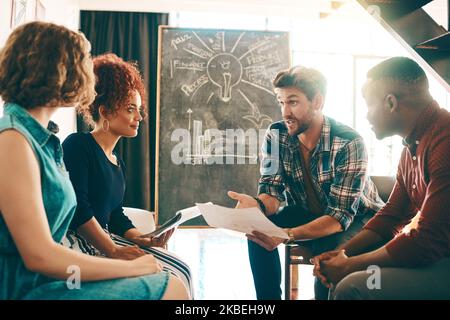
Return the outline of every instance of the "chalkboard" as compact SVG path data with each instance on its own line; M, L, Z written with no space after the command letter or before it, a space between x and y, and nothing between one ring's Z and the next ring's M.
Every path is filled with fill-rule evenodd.
M228 198L227 191L231 190L252 195L256 194L259 175L259 152L265 131L271 122L281 119L281 111L277 104L271 82L277 72L290 67L289 33L284 32L171 28L163 26L159 31L158 91L157 166L155 208L159 225L172 217L176 211L203 202L209 202L230 207L236 202ZM204 219L199 217L185 223L191 226L206 226Z

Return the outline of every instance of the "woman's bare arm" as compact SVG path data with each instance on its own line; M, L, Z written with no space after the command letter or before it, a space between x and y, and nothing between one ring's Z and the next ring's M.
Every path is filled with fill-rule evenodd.
M4 219L26 267L32 271L41 273L59 279L67 279L69 266L78 266L81 272L81 281L92 281L142 275L160 271L161 267L152 255L146 255L132 261L118 260L94 257L76 252L57 243L52 238L42 199L40 173L38 162L30 146L24 136L15 130L8 130L0 133L0 211Z

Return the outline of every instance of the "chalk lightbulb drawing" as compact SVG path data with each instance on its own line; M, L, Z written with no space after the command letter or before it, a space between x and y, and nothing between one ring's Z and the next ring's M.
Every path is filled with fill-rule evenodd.
M189 99L186 119L190 145L187 152L183 154L183 162L194 165L205 163L219 163L225 157L227 162L235 158L239 164L249 158L252 163L257 163L258 153L256 148L249 148L259 144L257 140L261 133L265 133L265 127L273 121L271 117L261 112L262 106L257 97L251 98L255 93L249 94L249 86L256 88L259 96L259 91L275 96L270 81L277 71L288 67L278 53L280 35L252 37L252 34L244 32L231 32L219 31L209 35L199 31L189 31L176 34L170 41L173 56L170 61L170 79L181 79L174 76L176 72L183 71L188 73L180 88ZM216 128L206 128L203 135L202 120L203 115L197 116L196 111L196 104L201 103L209 104L214 95L221 102L231 105L244 102L249 107L246 114L241 115L242 120L250 122L251 128L244 133L244 139L238 139L237 148L227 148L228 144L235 146L235 139L227 139L227 130ZM233 38L229 46L226 45L225 36ZM198 92L203 92L200 99L194 100ZM218 107L224 106L215 100L214 105ZM186 51L189 55L182 54L177 51ZM244 146L242 153L239 146ZM248 149L249 155L244 153ZM162 31L168 33L169 29Z
M244 53L236 53L242 49L239 45L247 32L240 32L232 46L227 47L225 41L226 32L218 32L210 36L192 31L185 33L180 33L169 43L176 53L180 49L192 55L185 59L178 55L171 59L170 68L170 78L174 79L174 73L180 70L189 70L195 73L200 72L199 77L188 83L182 84L181 88L183 92L192 102L196 95L206 84L211 83L218 89L213 91L208 95L207 104L215 94L223 102L228 103L233 99L235 88L239 88L239 96L245 96L245 101L249 103L252 114L256 104L250 100L244 92L243 84L252 86L273 96L270 79L274 75L268 73L266 67L273 69L275 65L279 65L281 69L283 64L277 54L272 52L277 45L276 41L277 35L273 38L259 38L249 45L248 40L244 42L245 49ZM168 32L167 28L164 32Z
M206 71L209 78L212 83L220 88L220 99L225 102L231 101L231 92L233 87L240 82L243 73L243 69L242 65L238 59L229 53L219 53L211 58L208 62Z

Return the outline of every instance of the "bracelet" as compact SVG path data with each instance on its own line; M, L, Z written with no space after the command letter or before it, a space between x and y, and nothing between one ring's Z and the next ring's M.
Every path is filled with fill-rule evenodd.
M261 210L265 215L266 213L266 208L263 202L260 198L256 197L253 197L257 202Z

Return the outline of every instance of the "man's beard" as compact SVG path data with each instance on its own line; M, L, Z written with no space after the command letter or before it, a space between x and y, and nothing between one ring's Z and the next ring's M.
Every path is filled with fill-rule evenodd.
M295 118L291 117L290 118L286 118L284 119L286 127L288 128L288 134L291 136L296 136L304 132L310 128L311 124L312 121L310 120L306 122L301 122ZM289 124L288 126L288 121L291 121L294 126L293 129L290 129Z

